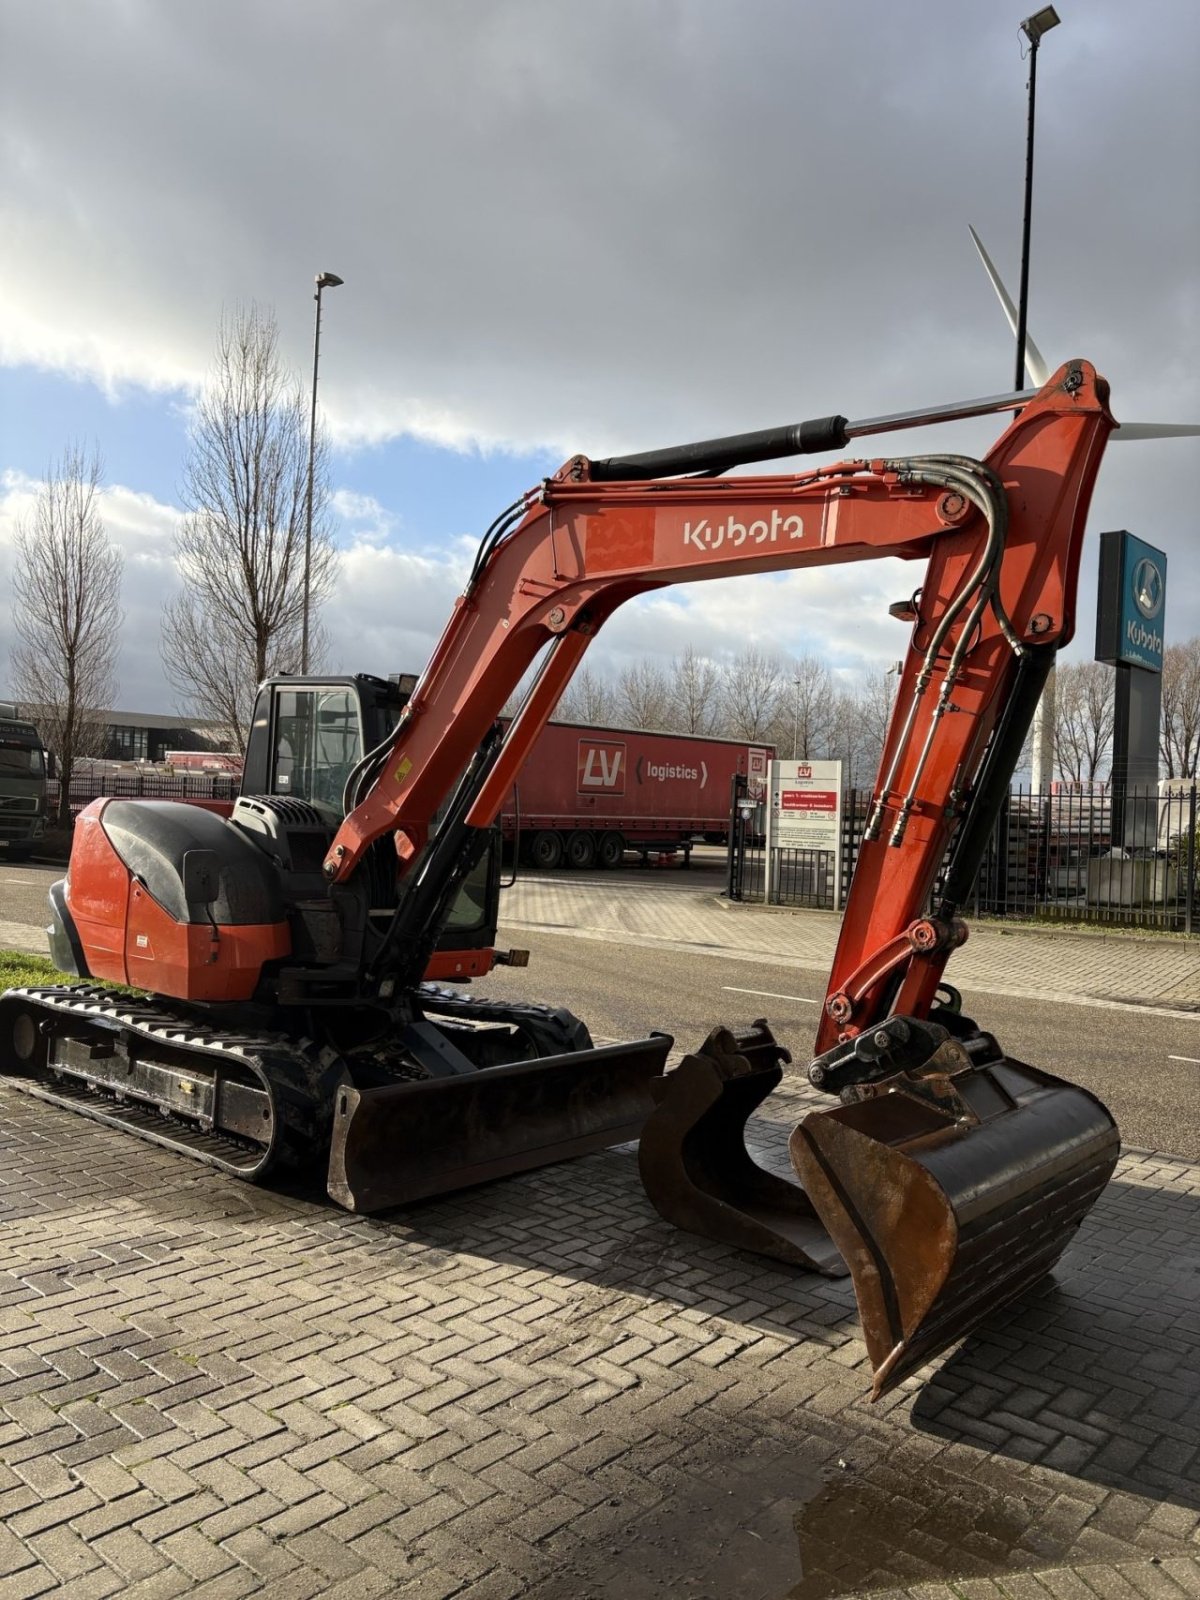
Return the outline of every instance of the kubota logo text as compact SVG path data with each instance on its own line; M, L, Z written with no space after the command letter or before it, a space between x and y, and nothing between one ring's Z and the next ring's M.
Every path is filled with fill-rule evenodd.
M611 794L621 795L625 794L625 744L620 742L597 742L581 739L578 744L577 787L579 793L601 790Z
M749 542L760 546L770 543L777 543L781 537L791 540L803 539L803 524L800 515L783 513L778 509L772 509L769 520L761 518L745 524L730 516L722 522L712 523L705 517L696 522L684 521L683 542L702 550L717 550L726 545L736 549Z

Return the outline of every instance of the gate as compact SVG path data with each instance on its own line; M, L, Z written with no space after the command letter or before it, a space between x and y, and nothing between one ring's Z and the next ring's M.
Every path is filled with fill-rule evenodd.
M773 870L769 873L761 805L750 799L746 777L737 774L732 782L727 881L727 895L732 901L768 903L834 910L836 873L833 851L785 847L774 850ZM848 885L864 828L869 794L852 789L846 794L843 808L841 842L843 886Z
M766 878L765 840L761 830L760 807L749 795L748 780L744 774L736 773L731 783L730 824L727 869L727 896L732 901L760 901L764 899Z

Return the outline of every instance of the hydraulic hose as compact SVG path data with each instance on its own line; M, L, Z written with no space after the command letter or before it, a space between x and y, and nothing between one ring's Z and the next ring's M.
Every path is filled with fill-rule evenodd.
M964 456L932 456L885 462L885 468L900 473L908 481L957 491L981 512L987 524L987 538L976 565L942 614L926 647L908 711L887 772L873 806L865 834L867 840L880 837L885 799L894 787L901 760L909 746L920 702L932 680L939 654L952 627L975 597L945 669L944 679L920 754L889 841L896 846L902 841L938 725L948 708L951 696L985 610L991 605L1002 634L1018 658L1025 651L1003 607L998 591L999 570L1007 536L1008 504L1000 478L984 464Z

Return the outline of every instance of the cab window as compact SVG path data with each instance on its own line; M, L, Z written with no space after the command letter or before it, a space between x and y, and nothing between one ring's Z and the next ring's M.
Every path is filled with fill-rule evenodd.
M278 698L270 792L294 797L341 812L345 782L363 752L358 697L346 687L281 689Z

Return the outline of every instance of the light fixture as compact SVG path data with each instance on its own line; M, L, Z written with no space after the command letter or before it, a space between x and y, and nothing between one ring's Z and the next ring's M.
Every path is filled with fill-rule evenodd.
M1042 36L1060 23L1060 19L1053 6L1046 6L1021 23L1020 28L1025 33L1031 44L1036 46Z

